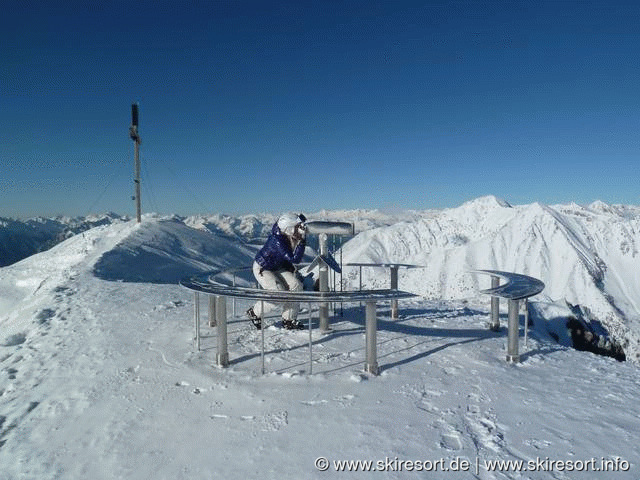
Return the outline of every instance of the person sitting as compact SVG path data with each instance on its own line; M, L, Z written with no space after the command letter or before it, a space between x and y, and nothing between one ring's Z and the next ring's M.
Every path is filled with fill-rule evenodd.
M302 214L294 214L288 213L279 217L273 226L270 234L264 245L255 256L253 267L253 274L260 285L266 290L299 291L303 290L303 284L296 272L295 264L300 263L303 257L306 245L306 217ZM284 329L301 329L305 327L297 320L299 309L299 302L287 302L283 304L282 321ZM247 310L247 315L257 329L262 329L262 317L277 306L272 303L260 300Z

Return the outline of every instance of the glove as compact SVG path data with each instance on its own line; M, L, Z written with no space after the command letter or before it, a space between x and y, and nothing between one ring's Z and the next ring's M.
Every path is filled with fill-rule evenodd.
M306 238L306 226L303 224L299 224L295 226L294 231L293 238L298 241L304 241Z

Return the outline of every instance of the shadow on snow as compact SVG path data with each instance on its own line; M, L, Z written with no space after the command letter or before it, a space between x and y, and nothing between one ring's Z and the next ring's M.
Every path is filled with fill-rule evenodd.
M487 316L487 312L466 308L420 309L414 307L401 310L403 316L397 320L380 319L380 312L386 310L378 309L378 333L385 332L398 335L377 342L378 350L402 338L412 338L416 340L413 344L394 348L378 356L380 372L419 360L451 347L470 343L496 337L496 333L484 328L462 328L458 329L405 324L406 322L419 320L443 323L456 318L480 315ZM333 329L331 334L312 340L312 345L329 345L345 338L363 334L365 325L363 307L344 308L344 319L333 317ZM433 343L433 339L446 339L451 341L417 353L411 356L387 363L380 362L383 358L391 357L416 348ZM309 342L293 346L265 349L265 356L308 349ZM260 358L262 352L245 354L231 360L231 365L237 365ZM363 358L326 370L321 373L329 373L351 368L365 362ZM282 373L308 364L308 359L276 370L275 373ZM343 355L348 358L351 354L364 351L364 345L335 355ZM248 320L238 318L229 320L229 325L240 325L245 323L250 328ZM319 328L319 320L316 316L312 321L312 328ZM335 326L351 323L352 327L336 329ZM215 350L215 345L202 350Z

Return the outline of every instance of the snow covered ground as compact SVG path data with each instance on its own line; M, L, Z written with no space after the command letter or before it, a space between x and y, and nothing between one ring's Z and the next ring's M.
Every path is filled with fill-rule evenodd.
M391 321L387 304L379 306L378 359L382 373L376 378L364 375L364 316L360 305L345 305L332 320L333 334L313 333L313 375L308 375L308 332L284 331L276 324L266 329L266 375L261 375L260 336L240 315L229 324L230 368L213 368L217 330L203 327L202 351L193 349L193 294L173 282L182 273L249 263L255 247L206 228L190 228L182 219L146 216L141 225L123 221L85 231L46 251L0 270L0 479L84 479L339 478L353 475L360 478L563 479L583 478L640 479L638 435L640 431L640 372L636 362L622 362L561 346L542 333L532 332L519 365L505 363L506 333L487 331L489 300L477 294L479 278L457 276L464 267L511 269L543 278L550 290L541 302L568 296L560 287L563 281L595 311L619 291L630 299L614 317L625 333L636 331L631 304L637 300L629 259L637 246L636 211L600 212L597 206L563 209L538 206L511 207L485 198L473 205L366 232L344 246L345 260L427 262L434 267L401 275L401 288L418 292L424 297L401 303L401 319ZM580 212L600 229L599 218L620 218L620 225L602 226L602 238L581 228ZM472 225L483 208L483 233L473 237L463 222ZM544 277L558 260L568 267L565 277ZM388 278L372 270L365 279L372 285ZM401 235L392 248L388 240L390 231ZM592 245L615 245L604 255ZM550 249L536 258L542 238ZM550 224L550 238L539 222ZM535 257L527 264L517 256ZM615 279L607 275L618 265ZM624 237L628 249L619 248Z

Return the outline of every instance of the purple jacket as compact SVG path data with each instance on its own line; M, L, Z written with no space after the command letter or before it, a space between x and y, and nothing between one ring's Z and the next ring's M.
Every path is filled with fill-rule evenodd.
M306 244L304 239L296 246L295 251L292 251L291 243L286 235L282 233L276 222L272 227L272 231L263 247L255 256L255 260L263 269L272 271L281 270L286 270L292 272L295 270L293 264L301 261L304 254Z

